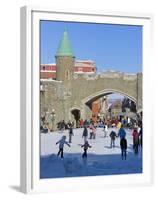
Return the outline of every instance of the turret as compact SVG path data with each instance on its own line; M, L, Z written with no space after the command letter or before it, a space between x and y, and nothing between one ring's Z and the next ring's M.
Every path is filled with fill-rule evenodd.
M57 52L55 56L56 58L57 74L56 76L57 80L63 81L64 83L65 84L71 82L72 78L73 78L74 68L75 57L72 50L71 45L69 40L67 31L65 30L64 32L58 48Z

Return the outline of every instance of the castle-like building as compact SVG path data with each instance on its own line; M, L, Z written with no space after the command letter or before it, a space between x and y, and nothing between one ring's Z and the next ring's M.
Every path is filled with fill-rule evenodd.
M92 116L92 103L105 96L116 92L128 97L136 103L138 109L142 108L142 73L134 74L126 74L122 72L109 71L105 73L99 74L96 73L96 67L94 62L88 63L77 61L74 54L72 50L66 29L64 32L57 51L55 57L56 61L56 65L50 65L51 69L46 69L49 65L41 65L41 83L40 98L41 116L48 115L53 113L54 126L58 122L62 120L68 121L69 120L77 122L80 118L86 119L90 119ZM86 65L91 65L91 73L87 72L83 73ZM55 75L52 77L46 75L44 71L49 71L53 70Z

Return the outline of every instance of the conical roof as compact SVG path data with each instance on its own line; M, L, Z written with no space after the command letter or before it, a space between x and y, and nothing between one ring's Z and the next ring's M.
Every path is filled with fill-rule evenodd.
M68 36L68 35L66 28L64 32L61 40L57 51L56 56L69 56L74 57L74 56L71 46Z

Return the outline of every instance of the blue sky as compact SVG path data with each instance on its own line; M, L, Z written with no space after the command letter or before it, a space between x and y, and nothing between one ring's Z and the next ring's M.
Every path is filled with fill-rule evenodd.
M41 21L40 31L41 45L41 63L55 63L55 55L61 38L65 28L67 29L72 48L76 59L87 60L91 60L96 61L97 71L100 72L107 70L115 70L130 73L142 72L142 27L138 26L109 24L80 23L45 21Z

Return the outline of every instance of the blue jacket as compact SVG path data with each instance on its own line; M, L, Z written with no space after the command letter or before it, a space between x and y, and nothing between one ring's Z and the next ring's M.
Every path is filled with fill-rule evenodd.
M126 133L124 129L125 128L120 128L118 134L118 135L121 139L126 137Z

